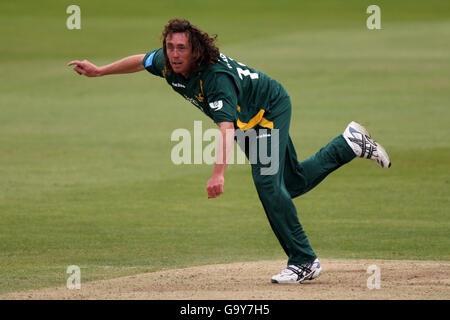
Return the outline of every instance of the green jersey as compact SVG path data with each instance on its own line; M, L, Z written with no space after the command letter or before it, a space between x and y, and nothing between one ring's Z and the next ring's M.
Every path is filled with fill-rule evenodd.
M193 72L186 78L180 74L174 73L169 74L165 73L163 50L162 48L148 52L143 60L143 64L146 70L155 75L165 78L168 84L177 92L197 107L215 122L234 122L236 127L246 131L258 125L273 129L272 117L284 110L277 110L277 105L286 105L281 102L289 97L286 91L279 83L260 71L251 68L228 57L221 53L219 58L209 69L205 66L201 66Z

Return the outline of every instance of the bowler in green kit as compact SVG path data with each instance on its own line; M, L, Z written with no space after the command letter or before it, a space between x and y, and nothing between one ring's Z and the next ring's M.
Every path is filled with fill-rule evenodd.
M71 61L68 65L75 65L74 70L80 74L90 77L135 72L145 70L156 76L164 78L175 91L198 108L218 125L222 143L218 144L218 151L212 175L206 186L208 198L215 198L224 192L224 175L235 138L251 163L252 175L257 192L272 229L288 258L286 268L271 278L272 283L299 283L316 278L322 273L322 267L311 246L300 222L292 199L309 191L321 182L327 175L356 157L371 159L382 168L389 168L391 164L388 154L382 146L374 140L366 129L356 122L350 122L342 134L337 136L312 156L300 162L289 134L292 107L289 95L282 85L265 74L239 62L220 52L215 45L215 39L186 20L172 18L165 27L162 34L163 43L161 48L156 48L147 53L130 56L105 66L99 67L87 61Z

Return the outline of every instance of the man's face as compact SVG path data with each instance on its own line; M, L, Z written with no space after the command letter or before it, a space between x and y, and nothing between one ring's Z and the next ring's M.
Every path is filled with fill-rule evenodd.
M194 64L192 52L192 48L190 43L188 34L184 33L172 33L167 36L166 41L166 49L168 58L171 66L174 72L181 74L186 77L192 72L194 68Z

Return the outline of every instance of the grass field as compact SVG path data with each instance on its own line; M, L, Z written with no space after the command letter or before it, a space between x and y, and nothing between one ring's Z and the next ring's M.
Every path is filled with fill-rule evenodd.
M312 192L295 200L301 221L317 254L325 258L345 258L450 260L450 141L450 3L446 1L375 1L381 8L381 30L368 30L366 9L373 1L230 1L220 5L204 1L127 1L76 1L81 9L81 30L68 30L66 9L73 1L21 1L3 0L0 4L0 276L0 293L66 284L68 265L80 265L83 281L108 278L169 268L216 263L278 259L285 257L270 228L252 182L248 165L230 165L226 175L225 193L219 199L207 200L205 185L212 171L209 165L174 165L170 159L172 130L179 128L193 129L194 120L202 120L204 129L215 126L204 115L173 92L165 82L147 73L88 79L79 76L65 65L72 59L87 59L101 65L132 54L145 53L160 46L159 35L165 23L172 17L183 17L212 34L217 34L222 52L279 80L290 93L294 106L291 134L300 158L306 158L342 131L351 119L362 122L391 154L392 169L382 170L370 161L356 160L334 173Z

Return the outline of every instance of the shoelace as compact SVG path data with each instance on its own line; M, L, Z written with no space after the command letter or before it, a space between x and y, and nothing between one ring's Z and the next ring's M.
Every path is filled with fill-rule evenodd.
M289 266L284 270L282 271L285 273L293 273L297 275L299 277L297 278L302 278L307 274L311 273L312 269L313 263L306 263L308 264L299 265L295 265Z
M360 132L355 130L355 132L359 133L361 136L361 138L357 138L357 137L353 135L354 138L350 137L349 138L350 141L355 143L361 147L361 158L365 158L369 159L373 156L378 157L377 153L376 155L377 149L377 145L375 141L373 140L368 136Z

